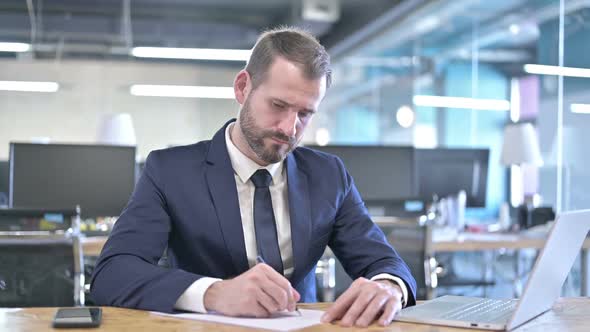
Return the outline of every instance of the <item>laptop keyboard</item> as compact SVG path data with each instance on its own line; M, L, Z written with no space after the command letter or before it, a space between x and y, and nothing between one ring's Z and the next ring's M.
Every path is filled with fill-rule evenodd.
M517 300L505 300L483 299L477 302L468 304L447 312L441 315L440 318L450 320L457 320L475 322L485 322L489 323L496 322L503 322L509 319L517 304Z

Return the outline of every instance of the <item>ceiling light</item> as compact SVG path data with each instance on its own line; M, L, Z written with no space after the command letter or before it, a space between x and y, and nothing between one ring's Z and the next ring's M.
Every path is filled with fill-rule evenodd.
M415 118L415 116L414 112L410 107L406 105L403 105L397 110L396 115L396 119L399 125L404 128L408 128L412 126L414 122Z
M326 128L318 128L315 134L315 138L316 142L319 146L326 146L330 141L330 133L328 129Z
M4 42L0 42L0 52L26 52L30 50L30 44L22 43Z
M252 50L224 49L213 49L191 48L177 48L155 47L136 47L132 49L131 54L136 57L151 58L185 59L198 60L238 61L248 61Z
M530 74L547 75L563 76L574 77L581 77L590 78L590 68L563 67L557 66L544 65L532 64L524 64L524 71Z
M413 96L413 104L417 106L433 107L456 108L467 109L482 110L505 111L510 111L510 102L506 100L494 99L482 99L472 98L454 97L440 96L420 95Z
M571 112L575 113L584 114L590 114L590 104L571 104L570 107Z
M0 81L0 90L7 91L32 92L56 92L59 88L59 84L55 82L44 82L22 81Z
M511 24L509 27L509 31L514 35L515 35L519 34L520 30L520 26L516 24Z
M433 15L432 16L428 16L421 20L417 22L414 26L415 31L421 33L426 33L438 28L441 23L441 20L437 17Z
M146 96L169 97L198 98L229 99L234 99L234 87L197 86L164 85L132 85L130 88L130 94L137 96Z

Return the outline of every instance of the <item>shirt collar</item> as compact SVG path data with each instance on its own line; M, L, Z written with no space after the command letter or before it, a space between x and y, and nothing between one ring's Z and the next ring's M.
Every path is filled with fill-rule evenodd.
M261 166L249 158L240 151L231 140L230 131L236 123L233 123L226 127L225 136L226 144L231 162L234 171L245 184L255 172L260 169L266 169L271 175L273 180L273 184L277 184L281 181L283 174L283 166L284 160L265 166Z

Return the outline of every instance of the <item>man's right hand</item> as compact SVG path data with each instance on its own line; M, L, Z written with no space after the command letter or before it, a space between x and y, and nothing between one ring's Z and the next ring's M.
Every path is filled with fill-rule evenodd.
M204 303L206 310L221 313L225 315L233 316L267 317L276 312L285 310L292 311L296 310L296 304L300 297L299 293L293 288L288 280L268 265L263 263L259 263L247 271L237 277L232 279L219 281L212 284L205 293L204 298Z

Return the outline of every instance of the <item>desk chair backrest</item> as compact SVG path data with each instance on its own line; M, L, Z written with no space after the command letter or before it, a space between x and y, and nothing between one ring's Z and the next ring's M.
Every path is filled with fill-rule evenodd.
M0 207L4 206L8 206L8 201L9 181L9 167L8 161L2 160L0 160Z
M84 291L83 256L78 232L71 227L73 220L77 220L78 216L74 210L68 211L53 211L10 209L0 209L0 307L57 306L84 305ZM52 225L54 221L57 226Z
M416 222L400 222L382 227L386 235L389 242L409 267L417 283L417 300L432 299L432 291L437 287L436 262L433 256L431 247L432 243L432 230L430 226L425 225L421 225Z
M18 238L12 238L1 236L0 241L0 300L0 307L68 306L81 305L83 301L83 273L78 259L79 253L79 242L76 237L66 238L62 237L50 238L46 237Z

